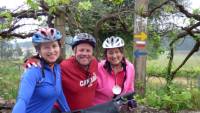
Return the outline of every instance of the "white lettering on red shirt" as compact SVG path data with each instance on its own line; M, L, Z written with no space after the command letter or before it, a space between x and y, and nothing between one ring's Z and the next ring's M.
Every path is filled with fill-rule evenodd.
M88 85L88 87L92 86L93 85L93 81L94 83L97 79L97 77L95 73L92 74L94 75L89 78L84 80L81 80L80 83L80 87L84 87L84 86ZM90 83L89 85L87 84Z

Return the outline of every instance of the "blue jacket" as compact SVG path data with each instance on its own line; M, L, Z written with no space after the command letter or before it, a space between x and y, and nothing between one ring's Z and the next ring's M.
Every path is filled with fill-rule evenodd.
M50 113L53 106L56 101L57 101L60 106L61 110L66 112L70 111L70 109L67 103L62 90L61 81L61 76L60 67L58 64L54 64L54 66L52 70L48 65L44 65L44 75L43 77L42 70L40 67L35 67L33 66L25 71L22 77L19 89L16 105L14 107L12 113Z

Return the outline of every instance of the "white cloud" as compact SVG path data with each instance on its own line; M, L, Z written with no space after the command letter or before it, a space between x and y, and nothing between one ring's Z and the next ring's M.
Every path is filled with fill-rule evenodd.
M6 6L6 8L13 10L14 10L25 3L27 1L25 0L0 0L0 7L5 6Z
M200 8L200 1L198 0L189 0L192 2L191 7L193 9Z

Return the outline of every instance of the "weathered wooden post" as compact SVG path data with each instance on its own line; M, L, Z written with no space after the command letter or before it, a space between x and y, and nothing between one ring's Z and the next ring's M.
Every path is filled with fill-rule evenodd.
M148 4L149 0L135 0L135 6L134 23L134 32L133 37L134 43L133 48L134 46L134 54L135 58L134 60L136 75L136 81L135 79L136 87L136 91L139 95L143 96L145 95L146 81L146 64L147 54L146 47L147 41L146 43L147 35L147 18L142 16L144 14L145 14L148 9Z

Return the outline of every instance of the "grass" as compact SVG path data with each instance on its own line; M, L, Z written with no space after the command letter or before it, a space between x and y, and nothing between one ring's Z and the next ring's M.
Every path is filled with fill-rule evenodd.
M147 61L147 74L151 76L164 76L166 73L166 68L168 64L168 60L170 60L167 58L167 54L162 54L164 55L161 55L158 59L150 60ZM181 69L177 72L177 76L186 77L195 77L195 78L199 76L200 76L200 65L199 67L200 61L200 55L198 54L196 54L192 56ZM173 70L179 66L186 56L182 53L176 53L174 57L173 68Z
M19 83L19 79L21 75L22 70L20 66L19 61L9 61L1 60L0 63L0 97L3 97L5 99L12 99L16 98L17 94L17 91Z
M186 109L190 110L200 110L200 80L200 65L199 67L200 61L200 54L196 54L190 58L184 66L178 71L176 76L173 81L173 84L175 84L170 91L166 92L164 88L166 82L164 78L163 77L165 76L166 72L166 68L168 64L168 61L167 54L162 54L158 59L150 60L147 61L147 91L146 91L147 96L143 99L143 103L144 103L150 106L160 109L170 109L172 113L173 112L176 112L180 110ZM176 53L174 57L173 68L173 70L184 60L185 56L183 53Z

